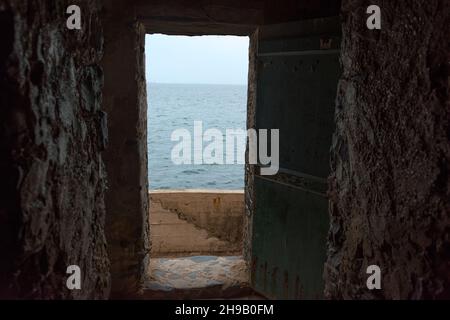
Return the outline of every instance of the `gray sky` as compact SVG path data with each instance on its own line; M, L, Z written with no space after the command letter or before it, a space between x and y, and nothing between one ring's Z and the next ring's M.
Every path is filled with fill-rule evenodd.
M249 41L248 37L224 36L198 36L194 37L180 36L169 36L157 34L155 35L146 35L146 43L145 47L146 59L146 76L148 82L172 83L247 84L248 62L248 51Z

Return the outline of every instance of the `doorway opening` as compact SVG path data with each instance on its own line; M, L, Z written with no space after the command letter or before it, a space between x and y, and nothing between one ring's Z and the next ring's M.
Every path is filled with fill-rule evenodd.
M251 288L266 297L297 299L323 297L324 289L323 277L327 255L327 234L330 225L328 219L327 178L329 174L329 150L332 140L337 83L339 78L340 24L338 17L332 17L269 25L249 26L239 30L229 24L207 24L195 27L190 24L168 23L139 25L138 39L123 38L131 56L136 57L136 61L114 73L122 75L130 86L117 85L120 81L107 81L107 101L111 134L110 147L105 155L111 189L108 193L108 218L107 222L113 289L114 293L135 292L144 293L144 298L151 298L146 292L147 275L156 275L149 271L151 245L149 235L155 234L150 222L148 205L157 201L149 201L147 165L147 98L144 70L145 33L188 34L193 35L212 34L232 34L250 37L248 79L247 128L255 130L279 130L278 172L273 175L265 175L262 169L266 168L250 160L252 147L246 149L245 180L245 214L243 218L242 253L250 274ZM114 55L106 62L107 68L122 67L120 55ZM148 112L151 117L152 96L150 91ZM130 108L118 108L119 103L127 102Z
M148 142L149 216L151 248L149 265L147 269L146 294L153 298L190 298L235 296L249 292L249 279L245 262L242 256L242 243L244 211L244 179L247 109L247 85L249 38L233 36L171 36L158 34L146 36L147 119Z

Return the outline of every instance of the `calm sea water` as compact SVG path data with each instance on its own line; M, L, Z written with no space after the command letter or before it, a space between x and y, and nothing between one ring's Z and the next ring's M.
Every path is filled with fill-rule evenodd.
M192 135L191 143L193 149L194 121L203 121L203 132L209 128L219 129L225 135L225 129L246 129L246 117L247 87L243 85L203 85L181 84L157 84L151 83L147 85L148 99L148 151L149 183L150 189L190 189L195 188L218 189L244 189L244 165L240 164L206 165L200 165L188 164L176 165L172 162L171 155L172 148L176 145L177 141L171 141L171 134L176 129L185 127ZM209 143L204 142L204 147Z

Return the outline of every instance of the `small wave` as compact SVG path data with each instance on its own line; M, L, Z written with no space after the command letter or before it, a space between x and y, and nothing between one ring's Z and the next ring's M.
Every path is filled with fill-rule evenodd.
M189 175L193 174L197 174L201 173L197 170L185 170L180 173L184 174L188 174Z

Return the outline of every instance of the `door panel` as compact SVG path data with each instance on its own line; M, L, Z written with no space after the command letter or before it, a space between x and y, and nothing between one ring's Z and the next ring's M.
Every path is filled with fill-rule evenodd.
M258 41L257 68L257 96L255 121L257 129L280 129L280 169L278 174L274 176L255 175L255 210L253 219L252 266L251 278L255 290L271 298L297 299L302 298L321 298L323 293L322 273L326 255L326 237L329 225L326 177L329 173L329 152L334 125L334 105L338 79L340 75L339 50L340 36L339 22L337 18L332 18L262 27Z

